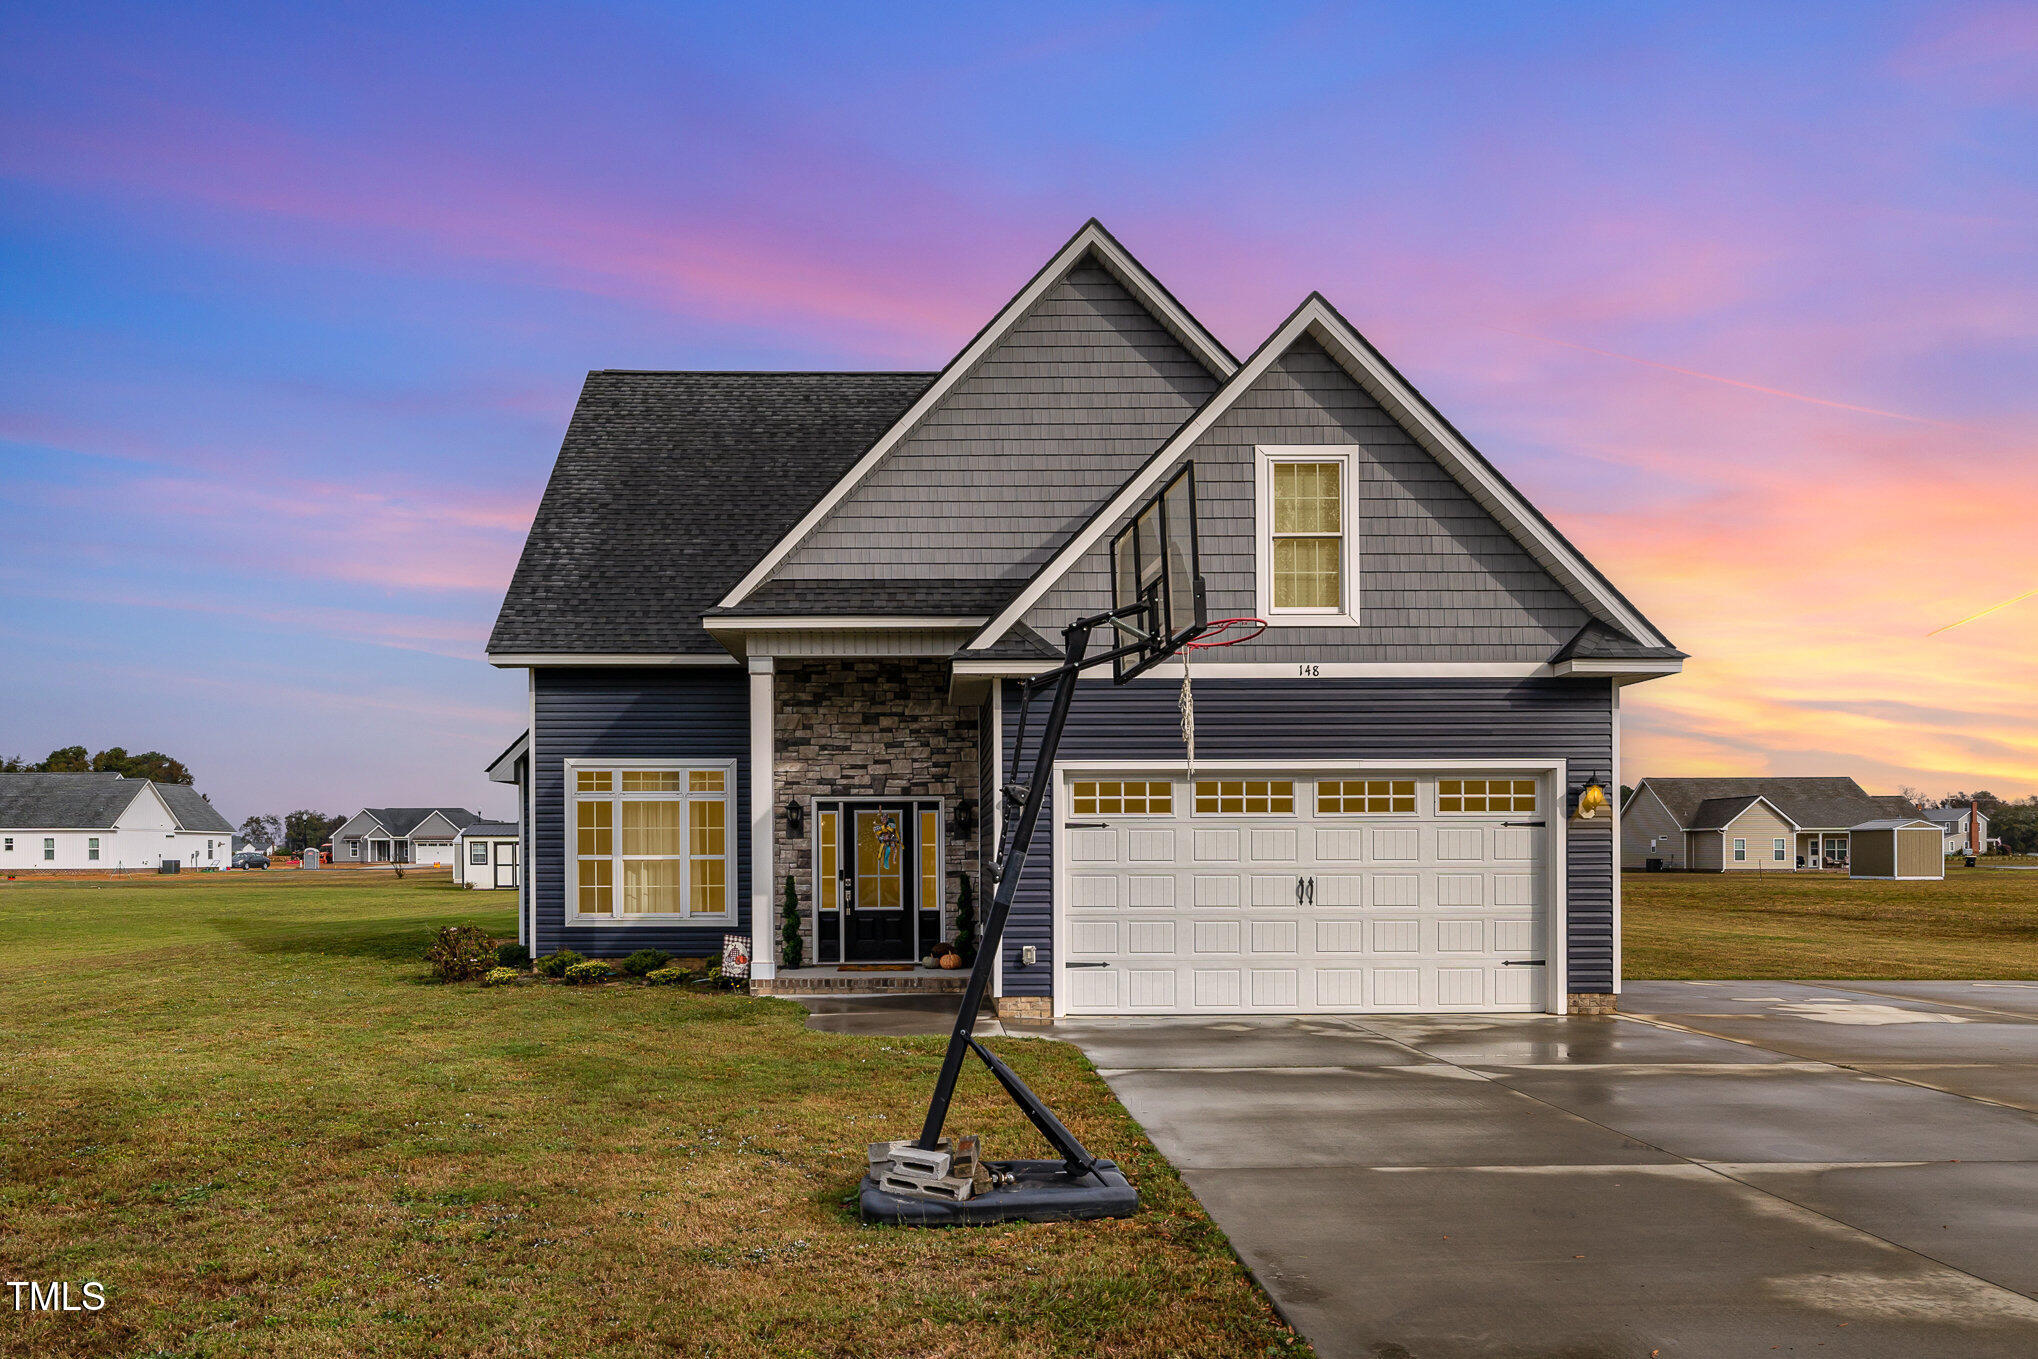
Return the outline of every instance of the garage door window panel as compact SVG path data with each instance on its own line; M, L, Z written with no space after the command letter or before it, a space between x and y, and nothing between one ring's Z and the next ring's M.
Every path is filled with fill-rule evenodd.
M1364 780L1323 780L1316 784L1316 808L1319 815L1413 815L1416 810L1416 785L1414 779L1368 779Z
M1073 814L1084 816L1147 815L1170 815L1173 811L1173 784L1166 781L1118 780L1078 780L1071 786L1071 806Z
M1437 786L1438 812L1444 815L1490 816L1495 815L1534 815L1538 809L1537 779L1529 778L1478 778L1474 779L1440 779Z
M1197 781L1195 787L1195 812L1200 815L1292 815L1295 810L1294 782L1290 780L1212 779Z

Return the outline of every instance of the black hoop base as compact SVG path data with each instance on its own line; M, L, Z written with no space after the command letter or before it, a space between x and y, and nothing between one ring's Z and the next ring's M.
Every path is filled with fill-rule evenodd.
M983 1225L1015 1221L1044 1222L1130 1217L1140 1209L1137 1192L1112 1160L1095 1160L1088 1174L1071 1174L1062 1159L987 1162L994 1173L1015 1175L1015 1183L994 1188L971 1199L955 1202L897 1195L879 1189L874 1177L865 1176L858 1198L863 1222L925 1227Z

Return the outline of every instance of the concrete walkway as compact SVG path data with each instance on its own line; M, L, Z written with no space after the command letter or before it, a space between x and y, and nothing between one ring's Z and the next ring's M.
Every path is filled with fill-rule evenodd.
M2038 1343L2038 983L1745 983L1635 983L1618 1019L1399 1017L1062 1021L1051 1034L1079 1044L1226 1232L1278 1305L1323 1355L1387 1359L1770 1355L2029 1357Z

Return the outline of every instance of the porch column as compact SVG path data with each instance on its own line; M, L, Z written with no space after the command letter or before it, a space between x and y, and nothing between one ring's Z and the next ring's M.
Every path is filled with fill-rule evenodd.
M774 747L774 665L772 656L751 656L748 660L749 686L751 860L751 978L761 981L775 977L776 962L772 882L774 876L773 805L775 794Z

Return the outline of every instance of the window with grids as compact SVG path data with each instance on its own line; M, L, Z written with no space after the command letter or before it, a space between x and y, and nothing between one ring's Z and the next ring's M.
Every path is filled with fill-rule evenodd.
M1270 465L1271 553L1272 580L1271 607L1278 610L1337 612L1345 608L1344 460L1307 461L1282 459Z
M1773 859L1777 862L1785 862L1788 854L1786 840L1780 837L1773 840Z
M921 883L918 904L921 909L939 910L942 902L942 885L940 865L940 818L938 807L924 806L918 811L918 850L920 858Z
M1168 814L1172 813L1172 784L1167 781L1084 780L1074 782L1071 787L1072 812L1079 815Z
M1292 814L1295 810L1293 781L1289 780L1197 780L1195 787L1195 811L1200 814Z
M1317 783L1317 809L1320 814L1411 813L1415 811L1415 782L1411 779L1367 779L1363 780L1324 780Z
M838 808L831 807L818 812L817 819L817 898L821 911L834 912L840 909L840 883L838 878L841 868L840 822L842 817Z
M485 866L488 861L489 848L487 842L477 840L469 842L469 862L471 866Z
M574 768L570 784L575 903L578 914L618 920L650 916L727 916L730 906L732 842L729 833L729 772L723 767Z
M1537 809L1537 780L1530 778L1498 779L1441 779L1438 783L1438 812L1443 813L1534 813Z
M1733 857L1736 862L1747 861L1747 840L1736 837L1733 841Z

